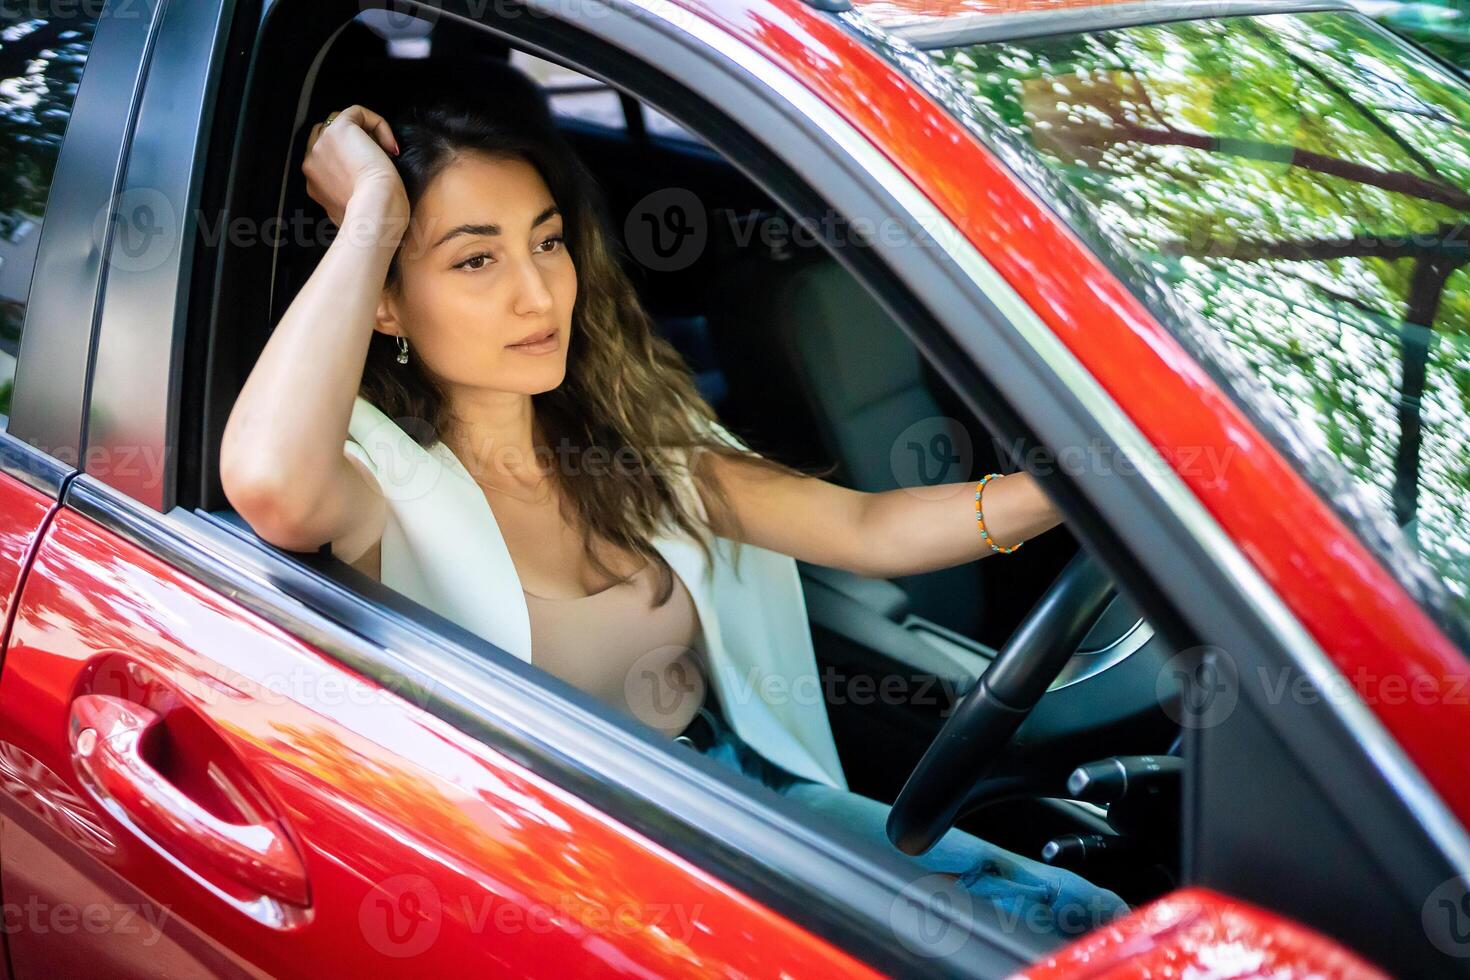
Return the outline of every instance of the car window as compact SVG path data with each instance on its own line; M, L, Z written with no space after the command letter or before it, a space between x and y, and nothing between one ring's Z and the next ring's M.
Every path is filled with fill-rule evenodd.
M707 145L700 137L677 122L650 106L644 105L643 110L647 131L652 135L681 140L703 146Z
M1458 75L1368 20L1349 12L1188 21L935 51L992 135L1055 192L1059 206L1132 287L1204 360L1410 588L1463 640L1470 617L1470 248L1470 92Z
M16 362L43 220L59 151L96 26L96 17L80 16L83 10L96 5L64 4L52 9L46 5L16 4L0 8L0 415L9 416Z
M524 72L541 86L547 95L550 108L555 115L611 129L626 130L627 120L617 91L605 83L567 68L518 50L512 50L510 64Z

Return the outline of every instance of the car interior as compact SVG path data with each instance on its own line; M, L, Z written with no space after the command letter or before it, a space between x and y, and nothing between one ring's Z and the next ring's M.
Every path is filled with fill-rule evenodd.
M892 447L958 461L933 482L969 481L1018 468L870 289L813 236L748 233L750 228L790 229L790 215L743 167L686 127L625 91L444 17L432 24L371 9L334 28L324 50L311 29L277 40L281 62L305 64L304 87L292 70L265 72L250 80L244 136L281 160L281 172L243 175L213 166L205 178L236 214L317 215L321 210L306 194L300 163L310 125L355 102L380 111L441 88L474 88L500 111L537 119L555 127L596 174L615 239L641 200L672 185L690 191L705 207L709 241L694 261L664 271L627 258L625 265L662 334L681 352L722 422L755 449L795 466L837 468L828 479L871 492L892 489L906 478ZM1061 526L1011 555L886 582L804 564L801 570L819 665L846 691L894 675L934 677L933 697L846 699L828 705L839 753L853 791L892 803L953 708L1079 551L1077 540ZM1123 831L1108 819L1109 799L1067 800L1067 778L1078 766L1117 756L1178 753L1179 729L1161 710L1154 684L1162 648L1134 606L1119 595L1110 601L1010 748L1009 767L969 799L956 825L1027 856L1081 861L1071 838L1101 834L1117 843L1112 852L1069 866L1135 904L1166 891L1179 876L1178 772L1169 791L1155 792ZM181 502L245 535L251 530L231 509L218 482L215 462L224 421L266 338L326 249L326 242L287 238L272 249L242 249L229 258L230 274L211 286L213 336L191 340L185 358L205 384L188 393L185 438L201 450L182 463ZM353 570L325 554L298 557L342 582L353 583ZM218 133L210 153L230 153Z

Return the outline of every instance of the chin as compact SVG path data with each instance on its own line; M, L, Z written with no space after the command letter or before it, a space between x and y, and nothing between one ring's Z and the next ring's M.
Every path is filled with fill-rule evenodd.
M564 361L552 371L536 372L534 376L523 376L516 388L526 394L532 395L539 394L554 390L564 382L566 377L566 367Z

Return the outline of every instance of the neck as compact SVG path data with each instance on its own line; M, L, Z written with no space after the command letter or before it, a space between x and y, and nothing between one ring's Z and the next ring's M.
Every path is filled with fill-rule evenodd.
M535 450L535 412L531 396L513 392L476 390L451 393L451 428L444 440L476 478L537 482L542 474Z

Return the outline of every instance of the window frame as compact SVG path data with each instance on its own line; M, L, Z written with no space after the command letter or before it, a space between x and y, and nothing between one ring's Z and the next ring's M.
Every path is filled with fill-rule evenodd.
M7 434L41 458L28 471L53 496L59 492L61 475L78 467L83 441L85 398L96 319L100 309L104 264L102 259L111 243L114 221L103 223L104 240L96 241L98 218L114 209L145 68L159 24L160 0L115 0L105 7L97 24L62 141L44 215L18 352L11 415L0 419ZM134 16L122 16L118 4L131 8Z

